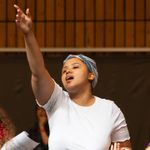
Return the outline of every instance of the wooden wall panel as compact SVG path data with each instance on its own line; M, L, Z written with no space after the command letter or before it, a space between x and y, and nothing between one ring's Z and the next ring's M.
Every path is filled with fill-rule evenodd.
M21 8L22 8L23 11L25 11L27 7L26 2L28 1L26 0L16 0L16 4ZM12 7L14 3L14 1L8 0L7 0L9 4L6 5L10 5L10 8L12 12Z
M46 47L54 47L54 42L55 44L54 40L55 42L55 27L53 22L48 23L50 22L48 22L46 25L46 32L45 37L46 35L46 42L45 40L46 44Z
M14 23L14 18L16 11L14 7L13 8L14 3L15 2L11 0L7 0L6 3L6 16L7 14L6 18L7 16L7 21L13 21ZM24 2L24 1L23 0L23 2Z
M45 8L45 1L43 0L44 1L38 0L36 0L36 20L39 21L43 21L44 24L44 22L46 17L44 16L46 15Z
M124 47L125 45L125 35L124 30L125 32L124 22L116 22L115 29L115 46L118 47Z
M144 32L145 28L145 23L143 22L137 21L136 24L135 28L136 32L135 30L136 36L136 40L135 38L136 44L135 42L136 46L137 47L144 47L145 45L145 40L146 42L145 37L145 30Z
M36 16L36 11L35 13L36 7L36 0L26 0L26 8L29 8L33 21L35 20Z
M56 42L56 45L54 46L59 47L64 47L65 45L64 46L65 40L64 36L65 38L65 30L64 32L65 26L63 22L59 22L57 23L56 24L56 40L55 38Z
M46 32L45 27L45 21L44 23L45 19L45 5L44 1L38 0L36 0L36 6L35 10L36 10L35 18L36 16L35 21L36 19L35 26L36 27L35 30L37 39L40 46L40 47L44 47L45 45L45 39L46 41L45 34L46 34L45 30Z
M70 22L67 22L66 25L65 30L66 34L65 43L65 47L75 47L75 27L74 23Z
M26 7L30 8L31 15L33 20L33 29L37 37L39 42L42 47L97 47L142 47L140 46L148 47L149 28L150 10L150 4L149 0L42 0L17 0L17 4L25 11ZM14 23L16 11L13 7L14 1L10 0L1 0L0 13L0 21L2 28L1 30L6 29L0 35L1 45L8 47L24 47L24 43L22 34L18 30L16 31L15 23ZM12 41L9 36L9 34L15 37ZM2 38L5 37L9 39L3 40ZM9 25L12 24L12 27ZM6 25L4 28L4 24Z
M114 22L106 22L105 25L105 47L114 47L114 39L115 41L114 36Z
M125 0L125 18L126 20L130 20L130 21L134 20L135 16L135 2L134 4L135 0Z
M85 39L86 47L94 47L94 42L95 44L94 38L94 34L95 36L94 31L94 23L90 22L91 23L86 23L86 29L85 27L86 34L85 38L87 39Z
M96 1L92 0L86 0L85 3L85 8L86 6L85 11L86 12L85 19L88 20L94 20L95 14L95 7L94 2Z
M54 21L55 13L55 0L46 0L46 4L45 8L46 10L45 11L46 15L45 18L46 16L46 21Z
M66 20L74 20L75 18L75 1L77 0L66 0L66 5L65 3L66 7L66 11L65 16L66 14ZM70 27L70 26L69 25L69 27Z
M85 18L85 9L84 0L76 0L76 4L75 5L76 7L75 12L76 20L84 20Z
M115 13L115 19L118 20L124 20L125 14L125 5L124 0L116 0Z
M7 24L7 30L6 34L7 32L6 38L7 36L7 45L10 47L16 47L16 38L17 40L16 31L16 26L14 22L11 22Z
M126 23L125 24L125 47L134 47L135 46L134 42L135 44L134 40L135 42L135 34L134 25L135 27L134 22L128 22Z
M84 39L85 41L84 36L84 25L81 21L81 24L80 22L78 23L77 21L76 25L76 29L75 36L76 34L75 38L76 37L75 43L76 41L76 47L84 47Z
M115 3L114 5L114 0L105 0L105 20L113 20L114 18L115 13L114 15L115 10L115 6L114 8Z
M145 0L136 0L136 5L135 6L136 10L135 19L138 20L144 20L145 16Z
M6 21L6 0L1 0L0 9L0 21Z
M40 47L44 47L45 45L46 38L45 37L45 24L40 22L39 22L38 23L37 22L35 27L36 37L40 46Z
M105 4L104 6L105 2L104 1L106 0L96 0L95 3L95 12L96 20L102 20L103 22L104 18L104 12L105 10L104 8Z
M105 33L105 29L104 22L97 22L95 26L96 26L95 29L96 27L95 32L96 30L95 35L95 47L104 47L104 41Z
M6 24L7 26L6 22L7 18L6 14L7 16L6 9L6 0L1 0L0 9L0 47L5 47L6 45Z
M150 21L146 23L146 34L147 32L146 37L146 47L150 47Z
M145 12L146 14L144 15L146 15L145 19L150 20L150 0L145 0L145 10L146 8Z
M5 47L6 45L6 39L7 41L6 36L6 23L1 22L3 23L1 23L0 21L0 47Z
M65 15L65 5L64 0L56 0L55 4L56 2L55 6L56 4L55 8L56 6L55 10L56 9L55 13L56 17L56 20L62 20L63 22Z
M19 47L25 47L23 34L20 30L16 30L16 46Z

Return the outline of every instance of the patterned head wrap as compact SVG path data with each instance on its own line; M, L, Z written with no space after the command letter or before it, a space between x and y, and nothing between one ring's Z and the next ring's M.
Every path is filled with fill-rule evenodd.
M64 60L63 64L64 63L68 60L72 58L77 58L81 60L81 61L85 63L90 73L91 71L93 73L95 77L93 81L92 82L92 87L94 88L96 86L98 79L98 73L96 63L94 60L82 54L76 55L69 54L71 55L67 56L68 57Z

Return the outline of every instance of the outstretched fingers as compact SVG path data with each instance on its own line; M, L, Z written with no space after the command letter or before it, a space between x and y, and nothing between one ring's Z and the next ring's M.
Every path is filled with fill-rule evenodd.
M19 9L19 6L15 4L14 3L14 7L17 9Z
M31 15L29 9L30 8L27 8L25 14L18 5L14 4L14 8L15 7L17 11L16 18L16 22L19 22L24 20L27 15L27 18L31 19Z
M31 16L30 13L29 8L27 8L25 14L20 7L18 5L14 4L14 8L15 8L17 12L16 11L16 16L15 21L17 25L23 32L23 33L27 33L31 30L32 24L32 20L30 16Z
M18 5L14 4L15 9L16 7L17 12L16 17L16 21L17 23L21 21L23 21L21 20L25 18L25 15Z
M16 8L18 14L24 14L20 7L18 5L14 4L14 8ZM26 10L26 15L30 17L31 17L30 12L28 7Z
M24 13L23 12L19 6L15 4L14 3L14 9L15 7L17 11L17 15L18 14Z
M30 19L31 17L31 15L28 7L26 10L26 14Z

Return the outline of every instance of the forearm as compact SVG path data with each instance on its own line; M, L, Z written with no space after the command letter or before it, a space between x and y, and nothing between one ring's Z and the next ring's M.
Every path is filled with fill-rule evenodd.
M38 77L38 76L42 75L41 74L45 69L45 67L43 57L41 52L37 41L32 31L28 32L30 33L24 34L24 37L26 49L27 57L31 71L33 75Z
M42 141L46 146L48 143L48 136L46 131L44 127L40 127L40 132L42 140Z

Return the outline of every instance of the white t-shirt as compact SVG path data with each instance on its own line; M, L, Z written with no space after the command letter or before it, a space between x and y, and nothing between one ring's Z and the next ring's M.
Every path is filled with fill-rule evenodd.
M95 96L95 103L90 106L81 106L72 101L69 96L67 92L63 91L63 89L57 84L55 84L54 92L48 102L43 106L47 112L49 125L50 129L50 135L48 144L50 150L108 150L110 146L111 142L124 141L130 139L128 130L126 122L123 114L113 101L102 99Z

